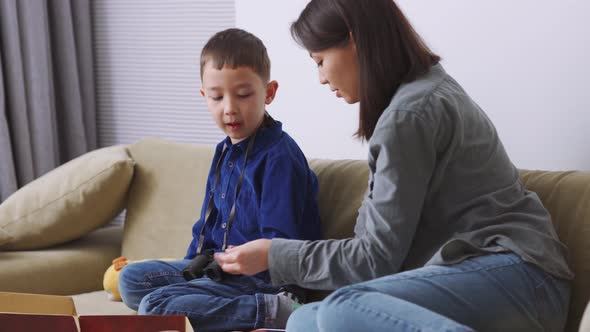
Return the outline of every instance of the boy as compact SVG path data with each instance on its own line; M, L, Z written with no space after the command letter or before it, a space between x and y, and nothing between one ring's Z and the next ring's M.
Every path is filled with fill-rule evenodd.
M267 328L283 328L289 315L299 303L293 297L302 297L301 289L294 287L276 287L271 285L268 271L251 276L225 274L211 264L210 254L259 238L271 238L275 237L313 240L320 239L321 233L316 199L318 187L316 175L310 170L302 152L290 136L282 130L282 124L272 119L264 108L274 100L278 85L277 81L270 81L270 62L264 45L256 36L239 29L228 29L215 34L204 47L201 54L201 95L206 98L208 108L218 126L228 136L217 146L210 171L200 218L193 227L193 238L184 260L170 261L149 261L125 266L119 277L119 289L124 302L141 314L179 314L188 316L192 325L200 331Z

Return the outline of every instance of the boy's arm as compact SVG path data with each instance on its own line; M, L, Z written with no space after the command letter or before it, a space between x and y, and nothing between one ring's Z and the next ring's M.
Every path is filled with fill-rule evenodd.
M279 155L269 159L264 170L259 214L259 229L263 238L303 239L305 233L303 227L311 227L316 225L306 224L306 220L302 220L305 214L307 196L310 192L309 186L313 184L309 182L310 171L305 160L301 161L295 160L285 155ZM316 220L308 220L313 223Z

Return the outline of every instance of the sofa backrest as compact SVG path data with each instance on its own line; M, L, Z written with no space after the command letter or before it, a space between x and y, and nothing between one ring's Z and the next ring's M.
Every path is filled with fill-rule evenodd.
M200 213L207 177L214 151L214 147L190 144L176 143L160 139L148 138L130 146L128 151L137 164L130 188L121 254L131 259L176 258L183 257L192 237L191 230ZM528 189L537 193L551 214L560 238L570 249L570 265L576 274L573 284L567 331L576 331L584 309L590 297L590 208L590 172L565 172L521 171L521 178ZM367 188L368 168L365 160L310 160L310 166L318 175L320 190L318 197L324 238L344 238L352 236L358 210Z
M578 327L585 308L590 298L590 172L572 171L560 172L534 171L520 170L521 178L527 189L537 193L550 213L560 240L569 248L569 263L575 274L575 279L573 279L568 320L566 331L578 331Z
M318 202L322 226L323 237L327 239L339 239L352 237L355 222L358 215L358 210L364 197L368 184L369 169L366 161L356 160L327 160L313 159L309 161L311 169L315 172L318 177L319 187Z
M129 153L136 163L134 174L128 194L128 200L122 246L122 255L130 259L183 258L192 237L192 226L199 216L207 178L214 152L213 147L180 143L154 138L147 138L129 146Z
M178 143L156 138L146 138L130 146L129 153L136 163L135 171L129 191L122 247L122 255L130 259L166 258L183 257L192 237L191 231L194 223L199 218L208 173L215 149L211 146ZM352 231L360 204L367 186L368 170L365 161L355 160L311 160L310 165L318 176L320 187L319 202L324 238L345 238L353 235Z

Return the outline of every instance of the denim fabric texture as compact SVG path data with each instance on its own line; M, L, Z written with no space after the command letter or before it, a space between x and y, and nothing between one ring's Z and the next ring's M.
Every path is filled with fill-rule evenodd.
M119 278L119 289L124 302L131 308L144 315L184 315L188 317L193 327L199 331L249 330L273 325L273 317L276 313L278 308L266 308L263 294L276 294L281 290L256 277L244 276L228 276L221 282L216 282L206 277L196 279L187 282L182 275L182 271L191 260L184 259L175 261L147 261L130 264L121 270Z
M295 311L289 319L287 326L288 332L339 331L466 331L522 331L562 331L565 325L570 293L569 281L557 278L510 252L473 257L453 265L432 265L340 288L323 301L308 304Z

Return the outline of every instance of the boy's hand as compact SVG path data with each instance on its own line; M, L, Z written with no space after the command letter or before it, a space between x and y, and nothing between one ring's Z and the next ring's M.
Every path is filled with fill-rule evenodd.
M251 241L239 246L231 246L223 253L217 253L213 256L217 262L226 273L234 274L253 275L268 269L268 256L271 244L271 240L267 239L256 239L258 240Z

